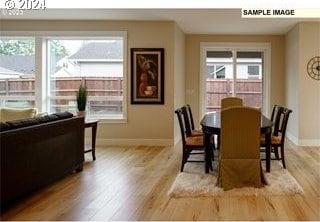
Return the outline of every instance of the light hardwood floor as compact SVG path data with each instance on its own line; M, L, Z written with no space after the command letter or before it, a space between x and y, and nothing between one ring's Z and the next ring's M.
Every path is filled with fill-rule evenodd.
M320 147L296 147L287 141L286 150L287 167L306 192L302 195L286 196L269 196L202 198L169 198L167 193L179 171L181 156L181 143L174 147L149 147L145 146L131 147L97 147L97 161L91 161L91 153L86 154L86 160L83 172L72 174L28 197L0 216L2 220L151 220L320 220Z

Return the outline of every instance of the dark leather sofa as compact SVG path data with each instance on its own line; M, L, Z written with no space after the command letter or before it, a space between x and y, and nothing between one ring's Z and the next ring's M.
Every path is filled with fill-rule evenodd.
M0 131L1 153L1 209L3 210L20 198L74 171L81 171L84 159L84 117L74 117L69 113L61 113L47 116L3 123L1 123Z

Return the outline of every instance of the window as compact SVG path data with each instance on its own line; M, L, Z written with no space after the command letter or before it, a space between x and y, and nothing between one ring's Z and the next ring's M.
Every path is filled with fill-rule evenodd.
M226 70L225 66L221 65L217 65L216 68L216 78L221 79L221 78L225 78Z
M81 83L88 88L88 99L86 111L88 117L95 118L121 117L123 112L123 37L111 37L109 38L64 39L54 38L47 39L48 59L48 77L49 81L48 98L48 110L51 112L58 112L67 111L75 113L77 112L75 95Z
M255 78L259 78L259 66L255 65L248 65L248 78L254 79Z
M220 65L213 63L208 62L207 64L207 68L208 72L207 70L208 76L206 77L211 78L225 78L225 67L224 65Z
M34 38L27 38L1 37L0 40L0 107L25 108L30 108L35 106L35 43Z
M126 83L127 79L126 54L126 32L112 32L106 31L96 32L33 32L27 37L19 37L26 34L22 32L4 32L0 38L0 98L1 106L17 107L36 107L41 112L46 112L50 113L68 111L73 113L77 113L76 98L76 93L81 83L86 85L88 89L87 114L88 118L118 121L126 120Z
M269 90L270 48L270 44L266 43L201 43L201 63L200 94L200 116L207 112L216 111L220 111L221 99L231 96L236 96L242 98L246 106L260 107L264 114L268 115L269 97Z

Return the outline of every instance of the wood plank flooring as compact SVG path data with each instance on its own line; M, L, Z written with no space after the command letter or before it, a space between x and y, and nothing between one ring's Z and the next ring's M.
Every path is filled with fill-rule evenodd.
M167 193L179 171L181 156L181 144L171 147L150 147L146 146L126 147L97 147L97 161L92 161L91 153L86 154L86 160L83 172L72 174L26 198L1 215L1 220L78 220L94 221L101 220L320 220L320 147L297 147L287 141L286 150L286 159L287 167L306 192L302 195L286 196L277 196L198 198L169 198Z

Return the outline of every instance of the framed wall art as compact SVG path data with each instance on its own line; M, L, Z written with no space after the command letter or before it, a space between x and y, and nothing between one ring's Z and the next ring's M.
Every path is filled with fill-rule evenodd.
M131 48L131 104L164 104L164 48Z

